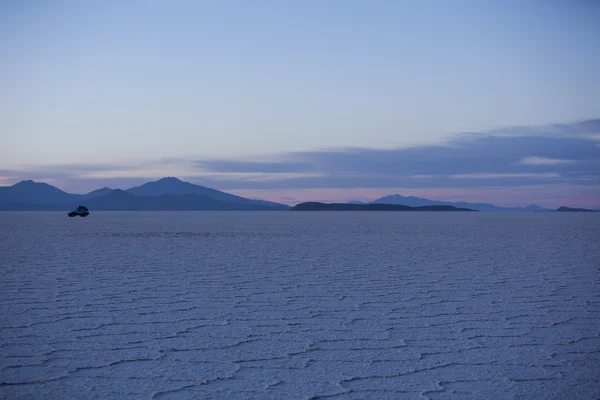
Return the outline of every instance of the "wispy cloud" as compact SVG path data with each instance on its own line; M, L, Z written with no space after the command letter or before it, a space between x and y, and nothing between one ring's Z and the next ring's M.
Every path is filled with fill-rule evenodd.
M457 179L494 179L517 178L546 179L551 178L560 178L561 176L556 173L519 173L507 174L497 173L499 174L491 173L475 173L473 174L463 174L451 175L450 178Z
M577 162L576 160L560 159L555 159L551 158L541 157L531 156L533 157L525 157L518 162L523 165L551 165L568 164L572 164Z
M443 144L392 149L377 149L355 148L279 154L276 160L198 160L198 166L205 171L232 173L248 171L276 174L298 173L292 180L281 180L277 183L281 189L296 188L319 188L419 186L424 187L462 184L466 186L484 186L487 179L506 185L529 185L544 179L560 180L564 183L580 180L585 176L589 183L600 182L600 153L593 140L584 134L600 125L600 119L582 123L553 125L548 131L541 127L525 128L512 128L498 132L461 135ZM260 188L274 188L273 183L264 182ZM321 175L314 177L301 176L301 172ZM239 189L249 187L240 182Z
M600 119L590 119L576 122L553 124L534 126L521 126L507 127L486 132L491 135L498 136L527 136L550 137L562 137L573 138L575 137L594 140L600 140Z

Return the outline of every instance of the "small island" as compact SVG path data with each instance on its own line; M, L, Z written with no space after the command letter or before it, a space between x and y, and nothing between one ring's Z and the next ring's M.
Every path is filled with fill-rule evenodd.
M477 211L466 208L460 208L448 205L435 205L414 207L402 205L373 203L369 204L336 203L304 202L306 203L301 203L292 208L291 211Z
M560 206L556 211L557 212L596 212L595 210L580 208L573 208L564 206Z

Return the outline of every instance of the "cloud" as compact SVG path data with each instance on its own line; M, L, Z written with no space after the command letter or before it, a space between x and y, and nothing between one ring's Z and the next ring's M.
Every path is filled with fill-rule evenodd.
M284 161L274 161L270 162L225 160L205 160L203 161L197 161L196 165L203 170L217 172L241 172L241 171L249 173L255 172L268 173L291 173L306 172L310 169L310 165L302 162Z
M516 127L493 131L459 135L441 144L385 149L355 148L343 148L275 154L245 159L212 159L188 160L176 158L151 161L142 164L36 166L0 171L4 184L12 179L60 180L64 186L73 187L85 183L88 187L106 185L111 186L169 176L177 176L195 183L227 190L273 190L379 188L473 188L489 186L518 187L540 184L600 185L600 151L597 140L600 129L600 118L571 124L560 124L538 127Z
M450 178L457 179L493 179L516 178L546 179L551 178L560 178L561 176L556 173L542 173L538 174L534 173L525 173L505 174L483 173L477 173L473 174L465 174L451 175Z
M493 130L486 133L497 136L527 136L550 137L566 137L570 138L577 137L598 140L600 133L600 119L596 118L575 122L533 126L521 126L509 127Z
M274 175L296 173L294 177L280 180L276 183L257 180L253 183L262 188L307 188L396 187L483 186L490 180L502 185L528 185L537 183L541 180L559 180L563 183L585 181L589 184L600 182L600 154L594 140L582 134L596 128L596 122L590 123L577 123L575 128L566 124L555 125L548 131L538 128L525 129L513 128L508 130L511 134L482 133L462 135L442 144L391 149L354 148L278 154L276 160L204 160L196 162L199 168L216 173L240 173L244 171ZM240 181L237 188L244 189L251 187ZM312 177L301 173L317 175Z
M572 164L578 162L575 160L559 159L555 159L542 157L531 156L533 157L525 157L518 162L523 165L551 165L568 164Z

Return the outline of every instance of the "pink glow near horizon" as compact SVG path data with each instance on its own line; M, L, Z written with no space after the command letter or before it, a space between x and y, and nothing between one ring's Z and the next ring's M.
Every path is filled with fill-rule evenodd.
M252 198L259 198L293 205L299 203L307 201L336 202L346 202L350 200L371 201L384 196L392 194L427 198L432 200L449 201L458 201L490 203L500 206L515 207L535 204L545 207L554 208L563 205L594 208L600 207L600 187L596 186L572 185L531 185L533 186L513 187L454 188L379 188L321 189L265 190L230 190L229 192L239 195Z

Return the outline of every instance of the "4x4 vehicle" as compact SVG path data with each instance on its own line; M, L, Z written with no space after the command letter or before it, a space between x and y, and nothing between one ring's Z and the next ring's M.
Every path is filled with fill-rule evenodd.
M81 217L86 217L89 215L89 211L87 207L83 206L78 206L76 210L74 211L69 212L68 215L70 217L80 216Z

